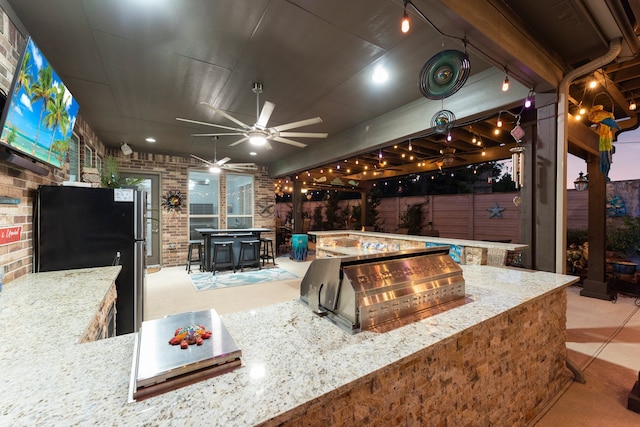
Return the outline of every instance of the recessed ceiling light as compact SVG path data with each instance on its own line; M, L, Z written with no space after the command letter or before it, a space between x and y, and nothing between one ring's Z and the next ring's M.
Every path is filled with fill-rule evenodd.
M255 152L250 152L249 154L252 156L256 156L258 154Z
M387 81L389 76L388 73L385 68L381 66L377 66L374 70L372 77L372 80L376 83L383 83Z
M152 137L148 137L144 140L151 143L155 143L156 141L156 139Z

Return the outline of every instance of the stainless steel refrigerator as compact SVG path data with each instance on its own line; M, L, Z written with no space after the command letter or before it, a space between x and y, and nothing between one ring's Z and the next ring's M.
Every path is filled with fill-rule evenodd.
M137 332L143 319L143 297L146 265L145 260L146 193L133 189L88 188L67 186L39 186L34 207L34 272L42 272L122 264L122 269L116 280L117 297L116 308L116 335Z

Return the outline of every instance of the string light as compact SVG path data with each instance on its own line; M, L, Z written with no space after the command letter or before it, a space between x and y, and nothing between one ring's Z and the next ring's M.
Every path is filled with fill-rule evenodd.
M634 111L636 110L637 106L635 100L632 100L629 105L629 110Z
M410 29L410 21L408 15L406 11L408 0L404 0L403 3L404 3L403 16L401 22L401 29L402 33L408 33Z
M505 69L505 78L502 85L502 91L505 92L509 90L509 86L510 84L508 74L508 70L506 66Z
M406 10L403 15L403 16L401 24L401 29L402 33L407 33L410 29L410 23L409 18L406 12Z
M527 109L531 108L531 107L533 104L533 97L534 93L532 88L525 99L524 104L524 108Z

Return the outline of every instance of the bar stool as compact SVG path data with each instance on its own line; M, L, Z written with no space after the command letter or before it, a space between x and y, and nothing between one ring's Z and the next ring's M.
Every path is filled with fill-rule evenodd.
M241 272L242 272L246 262L251 266L256 266L261 270L260 259L260 240L248 240L246 241L241 241L241 245L239 257L239 264Z
M187 262L186 269L188 273L191 273L191 266L192 262L199 262L199 270L203 272L204 267L203 246L203 242L200 240L189 240L188 247ZM195 252L197 252L197 258L195 258Z
M265 266L265 260L267 263L270 258L274 266L276 265L275 260L275 254L274 250L273 241L271 238L260 238L261 246L262 249L260 258L262 259L262 265Z
M216 271L220 267L232 267L234 273L236 272L234 255L233 248L233 241L217 241L213 243L213 252L212 269L214 276Z

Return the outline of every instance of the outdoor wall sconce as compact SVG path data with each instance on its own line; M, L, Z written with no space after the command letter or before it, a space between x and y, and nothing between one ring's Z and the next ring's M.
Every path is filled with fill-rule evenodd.
M584 176L583 172L579 172L579 176L574 182L574 186L577 191L585 191L588 187L588 178Z

